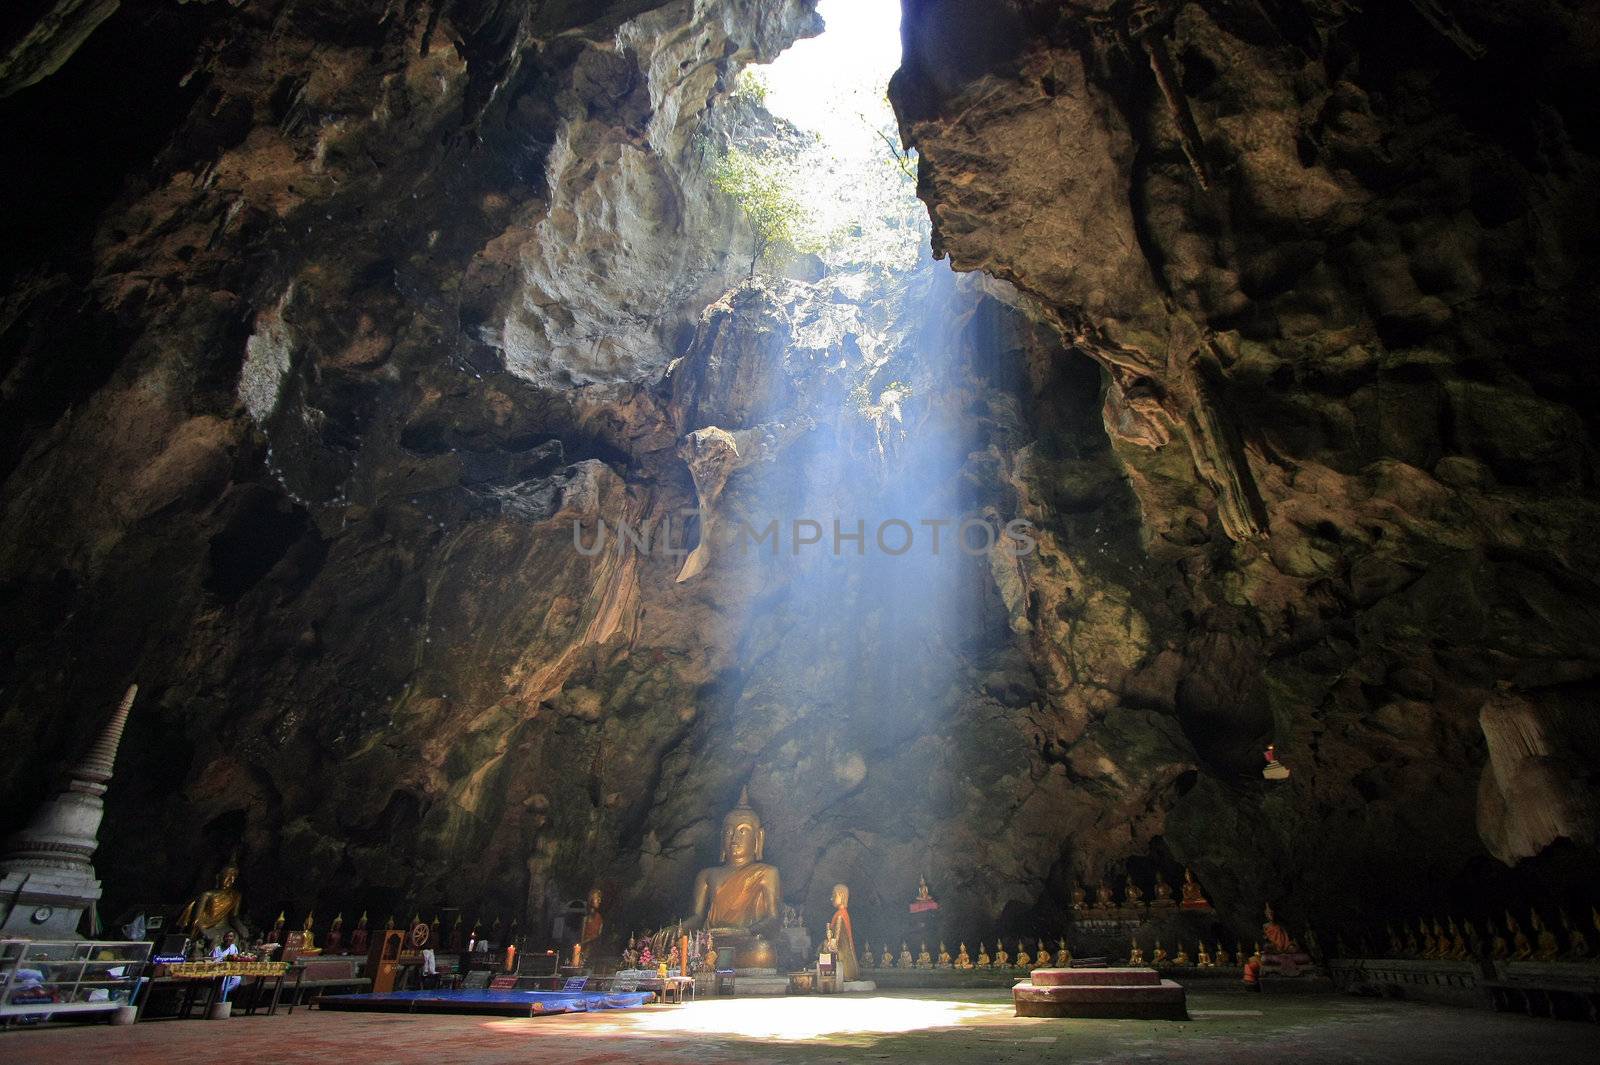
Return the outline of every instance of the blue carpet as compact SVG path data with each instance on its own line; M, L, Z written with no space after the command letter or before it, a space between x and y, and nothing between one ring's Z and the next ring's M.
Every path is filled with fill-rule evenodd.
M319 1008L336 1010L418 1013L487 1013L515 1016L529 1016L639 1007L655 999L651 992L619 993L473 989L469 990L426 990L368 994L325 995L316 1000Z

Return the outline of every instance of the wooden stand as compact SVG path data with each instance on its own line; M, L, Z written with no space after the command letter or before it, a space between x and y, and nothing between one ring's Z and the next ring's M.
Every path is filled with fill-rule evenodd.
M388 993L394 991L401 968L400 959L406 938L406 931L391 928L374 937L367 967L372 981L371 993Z

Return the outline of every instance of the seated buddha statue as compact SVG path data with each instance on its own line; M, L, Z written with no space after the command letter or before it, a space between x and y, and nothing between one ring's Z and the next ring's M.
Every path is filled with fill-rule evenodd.
M1214 963L1218 966L1226 966L1230 965L1233 959L1220 941L1217 944L1214 956Z
M933 967L933 958L929 951L925 942L922 942L916 961L916 968L923 969L929 969Z
M1140 966L1144 964L1144 959L1142 949L1139 945L1136 938L1131 940L1130 953L1128 961L1128 966Z
M1159 938L1156 938L1151 957L1151 965L1161 965L1165 963L1168 957L1167 953L1163 947Z
M961 941L957 956L954 962L954 967L961 970L969 970L973 968L973 964L967 950L965 943Z
M939 945L939 950L937 962L937 968L944 969L948 969L952 968L952 960L944 942L942 940Z
M1018 945L1018 949L1015 962L1015 967L1026 970L1032 968L1032 959L1027 951L1023 942L1019 938Z
M1298 945L1283 926L1277 923L1271 905L1267 904L1265 908L1265 922L1262 927L1263 935L1277 954L1288 954L1298 951Z
M1162 909L1173 908L1176 904L1173 898L1172 887L1168 884L1163 876L1158 872L1155 879L1154 888L1154 896L1151 903L1153 908Z
M1070 968L1072 963L1072 955L1063 938L1059 938L1055 958L1055 967L1060 968Z
M1071 894L1071 909L1076 912L1084 911L1087 907L1086 896L1086 892L1081 883L1074 885Z
M343 922L342 913L338 913L327 934L324 945L324 952L328 954L337 954L343 946Z
M682 923L685 930L705 928L717 936L724 949L723 964L738 968L775 968L777 955L764 937L775 929L781 919L779 874L776 868L762 862L765 838L759 817L749 804L747 792L742 791L738 805L724 817L720 865L700 871L695 880L692 916Z
M363 955L367 953L369 937L368 920L367 912L363 911L351 936L349 947L350 954Z
M1181 888L1182 907L1192 909L1210 909L1210 903L1205 897L1198 883L1194 878L1190 869L1185 868L1184 879Z
M1452 917L1447 924L1447 930L1449 941L1449 946L1445 955L1447 959L1460 961L1469 959L1470 954L1466 937Z
M1131 876L1128 876L1125 881L1123 904L1124 909L1136 909L1143 905L1143 891L1136 885Z
M1035 954L1034 963L1035 967L1043 968L1051 966L1053 960L1050 952L1043 939L1037 940L1037 948Z
M222 933L233 930L238 941L245 942L248 938L242 919L242 894L236 886L239 872L236 862L231 860L219 875L216 887L201 894L186 907L180 919L180 924L191 938L202 938L210 942L220 941Z
M985 944L981 940L980 945L980 951L976 963L977 967L981 969L986 969L990 968L992 964L992 960L987 951Z
M1560 953L1559 943L1555 935L1545 924L1538 911L1534 910L1532 914L1532 926L1538 943L1532 959L1543 962L1554 961L1559 957Z
M1096 887L1095 901L1092 910L1099 912L1109 912L1114 908L1115 904L1112 891L1108 884L1102 882Z
M1177 954L1172 958L1172 963L1177 966L1186 966L1190 964L1191 960L1184 947L1181 938L1178 943L1178 947Z
M1000 969L1010 968L1010 956L1003 946L1003 942L997 941L997 949L993 958L993 968Z
M265 943L282 944L286 939L286 912L281 910L271 930L264 939Z
M899 956L898 966L903 969L910 969L915 967L913 957L905 941L903 941Z
M879 959L879 967L885 969L892 968L894 963L894 956L887 943L885 943L881 952Z
M1573 960L1579 960L1587 958L1588 952L1588 942L1586 937L1579 928L1572 923L1566 911L1562 908L1560 916L1568 942L1567 956Z
M1198 968L1209 968L1213 966L1214 962L1212 956L1205 946L1203 939L1198 942L1196 962Z
M1533 948L1528 937L1521 929L1517 921L1508 910L1506 916L1506 925L1512 941L1512 952L1511 957L1515 960L1528 960L1532 958Z

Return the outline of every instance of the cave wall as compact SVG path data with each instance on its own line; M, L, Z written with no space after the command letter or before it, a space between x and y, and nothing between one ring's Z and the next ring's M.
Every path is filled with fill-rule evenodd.
M933 216L935 248L957 267L1006 279L1107 378L1103 421L1140 506L1143 583L1158 604L1111 688L1117 706L1148 705L1175 719L1193 746L1199 773L1186 793L1165 795L1153 830L1218 893L1279 900L1295 918L1337 923L1356 914L1576 895L1572 871L1594 857L1595 662L1595 376L1585 318L1596 297L1591 203L1597 178L1589 96L1573 88L1592 75L1596 6L1523 3L1353 5L1315 2L1004 4L908 2L907 57L892 92L907 141L921 152L920 191ZM1251 783L1265 742L1275 741L1295 776L1281 788ZM1554 844L1559 855L1518 881L1505 868Z
M541 923L553 904L602 884L618 930L674 917L742 785L763 814L788 901L819 924L832 882L847 880L865 936L889 938L923 874L955 936L1059 926L1072 883L1192 867L1240 934L1269 899L1297 926L1573 893L1594 853L1594 375L1583 324L1594 294L1592 101L1593 5L1481 3L1442 23L1435 4L907 2L906 63L892 91L942 257L859 297L859 278L782 271L747 283L744 223L708 186L708 147L734 135L733 74L818 28L804 0L527 4L125 3L89 35L31 36L0 71L0 114L27 151L6 154L0 348L0 692L2 831L13 829L131 678L144 692L125 741L98 861L112 905L182 901L239 846L251 914L436 908ZM737 551L739 521L889 512L1030 519L1039 549L895 569ZM659 523L700 504L692 556L575 551L571 526ZM1284 785L1258 776L1267 741L1294 769Z

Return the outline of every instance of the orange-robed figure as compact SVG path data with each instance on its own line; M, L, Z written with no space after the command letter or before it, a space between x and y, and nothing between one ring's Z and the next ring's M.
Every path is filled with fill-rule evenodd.
M742 792L739 804L724 819L721 856L722 865L700 871L694 884L693 915L683 923L684 929L705 928L713 932L720 949L733 951L735 968L773 968L777 961L771 945L763 938L779 921L781 892L778 869L761 861L764 851L764 832L756 812L749 806L747 794Z
M855 948L852 923L848 911L849 888L844 884L836 884L832 892L832 900L836 908L828 929L828 937L834 942L837 958L838 979L841 983L860 980L859 964Z

